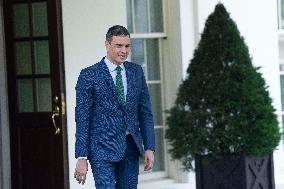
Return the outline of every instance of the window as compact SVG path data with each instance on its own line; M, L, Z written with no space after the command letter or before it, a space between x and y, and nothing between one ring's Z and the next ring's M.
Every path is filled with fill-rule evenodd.
M127 0L127 20L128 28L131 33L160 33L164 32L163 19L163 4L162 0Z
M152 110L154 118L156 141L155 166L152 171L165 171L164 162L164 144L163 146L164 141L163 132L164 134L163 124L163 120L162 115L163 117L162 98L162 86L160 70L159 43L159 39L136 39L132 39L132 50L131 61L139 64L143 67L151 99L152 106Z
M282 72L280 75L280 81L281 95L282 109L282 126L284 126L284 75Z
M283 32L281 31L284 31L284 0L278 0L279 10L279 35L279 61L280 79L281 99L282 107L281 116L282 114L282 126L284 130L284 50L284 43Z
M279 0L279 27L280 29L284 29L284 0Z
M164 126L163 111L164 113L163 102L163 93L162 64L161 55L162 57L162 40L166 35L164 30L163 5L163 0L126 0L127 4L127 18L128 30L130 31L132 40L131 43L132 48L131 51L131 61L141 65L144 71L151 99L153 116L154 116L156 143L155 162L153 170L153 174L164 175L165 169ZM141 169L143 163L141 160Z
M280 64L279 68L280 72L280 82L281 96L282 112L281 110L282 114L282 122L283 124L282 125L284 129L284 54L282 49L284 49L284 40L279 40L279 60Z

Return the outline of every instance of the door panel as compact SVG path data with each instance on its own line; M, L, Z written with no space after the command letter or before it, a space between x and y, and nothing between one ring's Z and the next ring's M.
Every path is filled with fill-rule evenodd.
M61 39L60 0L4 0L4 14L5 34L7 58L7 64L10 119L12 182L12 189L59 189L68 188L67 143L65 119L64 84L63 61Z

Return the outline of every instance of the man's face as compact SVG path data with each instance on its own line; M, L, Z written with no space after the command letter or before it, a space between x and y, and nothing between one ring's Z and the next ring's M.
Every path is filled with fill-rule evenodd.
M107 40L105 43L106 48L107 52L107 57L112 63L119 64L123 63L127 58L129 54L130 50L130 38L127 36L113 36L110 44Z

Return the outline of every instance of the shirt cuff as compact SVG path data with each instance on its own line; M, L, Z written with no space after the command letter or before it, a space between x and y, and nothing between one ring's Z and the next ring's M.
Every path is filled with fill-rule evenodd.
M87 160L87 157L80 157L76 158L79 160L85 159L83 160Z

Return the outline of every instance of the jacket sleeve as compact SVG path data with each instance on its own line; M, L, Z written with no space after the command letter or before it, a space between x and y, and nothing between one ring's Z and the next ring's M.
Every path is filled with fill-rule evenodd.
M142 88L139 101L138 108L138 118L140 130L143 140L144 150L155 150L155 137L154 126L153 117L151 109L151 104L148 89L143 71L142 67L140 67L140 71L142 79Z
M85 70L82 70L79 76L76 86L76 102L75 113L76 129L76 133L75 138L76 136L75 149L75 158L82 157L87 157L89 152L89 129L91 124L93 104L94 98L92 80L91 73L89 70L83 69Z

